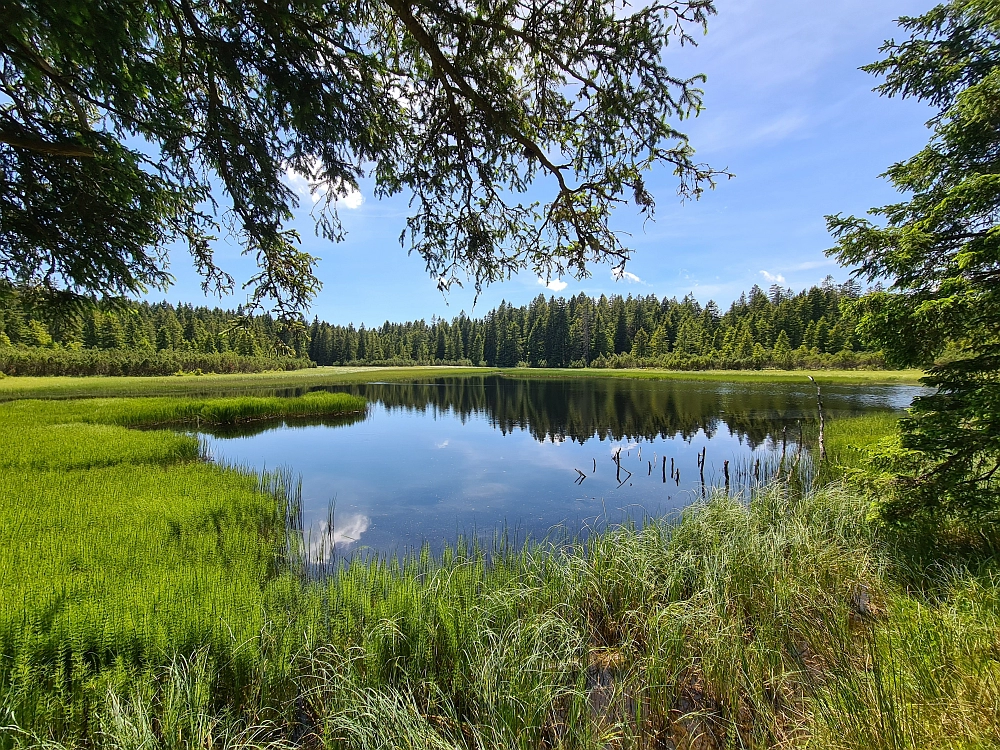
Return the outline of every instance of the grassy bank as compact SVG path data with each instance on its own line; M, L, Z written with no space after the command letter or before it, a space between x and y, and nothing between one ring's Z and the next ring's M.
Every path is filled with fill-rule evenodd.
M253 374L151 377L11 377L0 379L0 399L101 397L129 397L163 395L196 395L304 388L315 386L380 381L418 380L424 378L501 374L506 377L583 377L760 383L804 381L809 374L822 384L866 385L916 384L923 373L916 370L890 371L836 370L820 371L694 371L510 368L502 369L437 366L388 368L358 367L324 367L288 372L269 372Z
M821 385L877 385L918 384L923 374L920 370L712 370L691 371L650 369L624 369L620 370L596 369L505 368L500 371L507 377L589 377L746 383L799 382L812 375Z
M269 372L233 375L207 374L199 376L136 377L11 377L0 379L0 399L166 396L170 395L187 396L213 394L231 394L270 390L297 389L323 385L377 381L412 380L430 377L492 374L497 371L487 368L440 367L391 368L363 367L325 367L283 372Z
M98 728L88 714L93 708L93 694L116 684L130 684L182 655L205 651L218 671L214 692L237 696L263 661L280 653L284 603L298 586L282 561L287 558L286 515L289 483L201 462L198 438L166 430L136 431L125 426L158 423L234 423L253 419L355 413L365 408L364 400L344 394L323 393L298 399L114 399L58 402L23 401L0 404L0 697L13 716L0 718L54 737L84 737ZM265 633L276 632L265 653ZM14 742L9 730L0 746Z
M14 402L0 408L0 635L0 746L440 748L757 747L888 748L995 747L1000 741L1000 570L989 550L946 550L948 558L912 555L905 539L891 538L866 521L868 503L857 491L835 484L805 496L778 484L747 503L721 497L690 507L678 522L614 529L578 545L483 552L466 548L404 562L357 562L321 582L300 578L284 536L288 486L200 463L195 439L166 430L136 431L122 426L202 415L213 402L195 399L112 399L80 402ZM826 439L832 462L860 466L862 448L891 431L891 418L830 422ZM303 399L277 399L286 414L301 413ZM242 406L242 418L260 413Z

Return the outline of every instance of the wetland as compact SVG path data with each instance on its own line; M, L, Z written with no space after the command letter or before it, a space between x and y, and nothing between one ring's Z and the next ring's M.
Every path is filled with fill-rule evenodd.
M745 493L768 482L782 460L808 473L817 436L818 415L815 389L809 381L772 383L588 378L515 378L492 376L426 377L416 382L377 382L290 389L285 396L332 389L365 398L369 410L341 419L297 419L217 427L201 432L215 461L260 469L281 467L301 476L304 531L331 556L372 552L390 555L420 548L426 542L435 553L462 537L489 544L496 533L516 542L578 536L614 523L673 513L714 490L725 489L727 470L731 494ZM899 414L922 389L913 385L834 384L823 386L825 415L830 422L870 414Z

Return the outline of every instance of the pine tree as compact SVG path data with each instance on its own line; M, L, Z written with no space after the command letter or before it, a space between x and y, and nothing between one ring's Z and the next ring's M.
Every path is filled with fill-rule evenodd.
M650 351L653 356L659 357L669 354L670 348L670 344L668 330L665 322L662 322L655 330L649 344Z
M643 359L649 356L650 350L650 338L644 328L639 328L634 337L631 352L632 355L638 358Z

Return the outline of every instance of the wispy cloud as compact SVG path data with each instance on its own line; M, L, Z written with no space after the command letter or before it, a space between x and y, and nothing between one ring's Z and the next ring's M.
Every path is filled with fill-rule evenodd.
M437 449L441 449L449 445L450 441L449 439L445 439L445 440L439 443L436 443L435 446Z
M812 269L829 267L837 265L836 261L829 259L812 261L803 262L795 266L793 270L812 270Z
M628 283L634 283L645 284L645 282L638 276L630 272L625 271L624 268L613 268L611 272L613 277L617 281L624 281Z
M780 274L772 274L765 270L761 270L760 273L766 280L772 283L785 283L785 277L779 273Z
M556 292L560 292L567 288L568 283L559 279L554 279L547 282L539 276L538 283L547 287L547 288Z

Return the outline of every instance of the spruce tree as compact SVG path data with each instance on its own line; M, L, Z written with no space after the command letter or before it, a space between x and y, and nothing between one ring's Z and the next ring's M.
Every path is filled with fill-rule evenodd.
M889 279L889 290L864 297L856 305L861 314L859 330L896 365L929 367L925 383L935 389L934 394L916 399L909 417L901 421L901 440L911 465L899 475L899 491L885 507L886 516L899 522L955 516L986 521L1000 514L1000 157L1000 5L994 0L951 0L917 17L903 17L899 22L910 38L883 45L884 58L865 69L885 78L877 90L885 96L915 97L935 108L929 144L917 154L888 168L887 177L905 197L898 203L869 211L876 219L830 216L827 222L838 243L830 252L868 281ZM949 347L948 359L935 359Z

